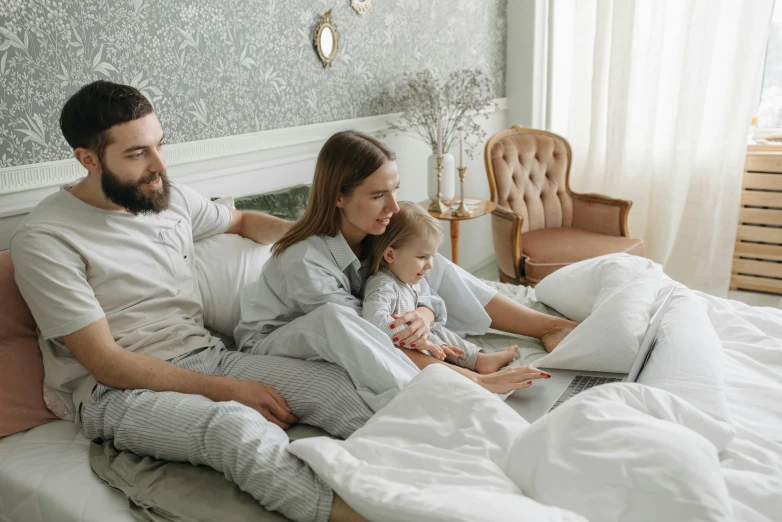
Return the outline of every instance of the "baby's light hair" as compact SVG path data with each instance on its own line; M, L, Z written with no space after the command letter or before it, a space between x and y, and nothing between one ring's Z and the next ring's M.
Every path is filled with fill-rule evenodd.
M388 264L384 258L383 254L389 247L397 249L418 239L435 239L440 243L443 239L443 233L438 221L425 210L415 203L403 201L398 203L400 210L392 216L385 232L381 235L372 237L370 250L371 260L370 272L373 276L382 268L387 268Z

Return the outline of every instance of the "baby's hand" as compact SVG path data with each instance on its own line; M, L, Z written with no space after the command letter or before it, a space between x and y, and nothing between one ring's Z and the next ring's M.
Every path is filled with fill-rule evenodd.
M464 351L456 347L450 346L439 346L427 340L423 346L417 346L416 349L423 351L428 350L431 354L431 355L439 360L444 360L447 356L458 357L459 355L464 353Z
M450 356L456 358L457 358L461 355L464 354L464 350L454 346L448 346L444 345L441 347L445 353L446 356Z

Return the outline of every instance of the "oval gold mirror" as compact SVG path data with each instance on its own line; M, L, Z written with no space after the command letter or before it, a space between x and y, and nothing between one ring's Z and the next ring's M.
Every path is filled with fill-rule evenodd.
M331 20L331 10L322 15L321 20L314 32L314 44L320 58L325 68L331 67L332 62L337 55L339 39L337 29Z

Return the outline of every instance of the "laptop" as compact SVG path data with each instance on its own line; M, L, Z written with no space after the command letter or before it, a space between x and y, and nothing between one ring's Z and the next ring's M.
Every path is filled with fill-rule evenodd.
M629 372L625 374L572 370L552 369L545 370L553 376L549 379L539 379L534 381L534 385L522 391L514 393L506 399L506 403L530 423L555 409L570 398L585 390L595 386L615 382L635 382L649 359L656 344L659 328L670 303L674 289L674 286L667 294L655 314L651 317L649 325L640 344L639 350Z

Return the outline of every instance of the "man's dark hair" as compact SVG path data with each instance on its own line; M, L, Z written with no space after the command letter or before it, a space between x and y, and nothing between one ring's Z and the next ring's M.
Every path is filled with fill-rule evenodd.
M151 104L138 89L130 86L99 80L86 85L69 98L62 109L60 117L60 128L66 140L74 150L80 147L89 149L97 153L99 158L103 158L106 147L111 144L108 131L113 126L137 119L154 112Z

